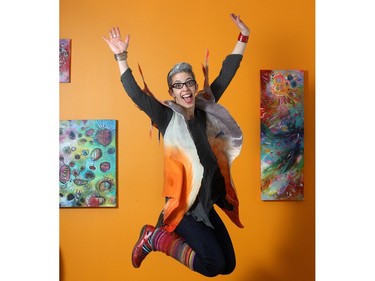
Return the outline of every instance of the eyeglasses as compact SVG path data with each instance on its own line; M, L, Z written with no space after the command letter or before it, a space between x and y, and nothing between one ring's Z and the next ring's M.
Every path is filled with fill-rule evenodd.
M196 85L196 81L194 80L189 80L183 83L181 82L174 83L170 88L181 89L186 85L187 87L191 87L195 85Z

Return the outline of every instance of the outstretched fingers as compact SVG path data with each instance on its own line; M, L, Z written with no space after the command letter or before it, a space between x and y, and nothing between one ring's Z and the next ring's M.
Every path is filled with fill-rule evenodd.
M104 41L106 42L112 51L116 54L124 52L127 50L129 44L129 40L130 36L128 34L125 38L125 40L123 40L121 39L121 35L119 27L112 27L109 31L109 38L103 36Z
M121 36L119 36L119 31L118 27L112 27L109 32L109 35L110 39L113 39Z

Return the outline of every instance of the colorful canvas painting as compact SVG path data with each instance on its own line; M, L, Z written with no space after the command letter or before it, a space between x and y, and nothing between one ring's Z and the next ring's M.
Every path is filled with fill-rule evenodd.
M59 46L59 78L60 83L69 83L70 81L70 74L71 54L71 40L69 39L60 39Z
M303 200L304 196L304 84L304 75L303 71L297 70L261 70L260 74L261 88L261 196L262 200Z
M116 120L60 120L59 137L59 184L60 190L59 199L60 207L115 207L117 202L116 197L117 190L116 173L116 156L117 152L116 137Z

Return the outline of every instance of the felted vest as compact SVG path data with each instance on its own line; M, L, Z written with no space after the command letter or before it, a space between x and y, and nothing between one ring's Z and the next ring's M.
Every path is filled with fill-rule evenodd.
M196 200L201 185L204 169L200 162L196 147L189 130L182 108L173 101L167 101L163 103L171 108L174 113L166 129L164 136L164 181L163 196L169 198L164 207L164 223L168 231L173 231ZM234 208L228 209L222 207L223 210L238 227L243 228L239 218L239 202L230 171L231 165L233 161L240 153L243 139L241 129L233 118L225 108L215 102L212 95L202 91L196 97L196 107L206 112L206 134L210 145L217 159L220 170L225 180L226 194L225 199Z

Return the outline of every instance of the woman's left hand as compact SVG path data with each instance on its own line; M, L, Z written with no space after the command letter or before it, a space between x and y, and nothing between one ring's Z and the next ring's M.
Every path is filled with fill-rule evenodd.
M231 15L230 13L231 18L233 21L237 26L239 28L241 33L245 36L249 36L250 32L250 31L246 24L241 20L239 15L236 15L232 13Z

